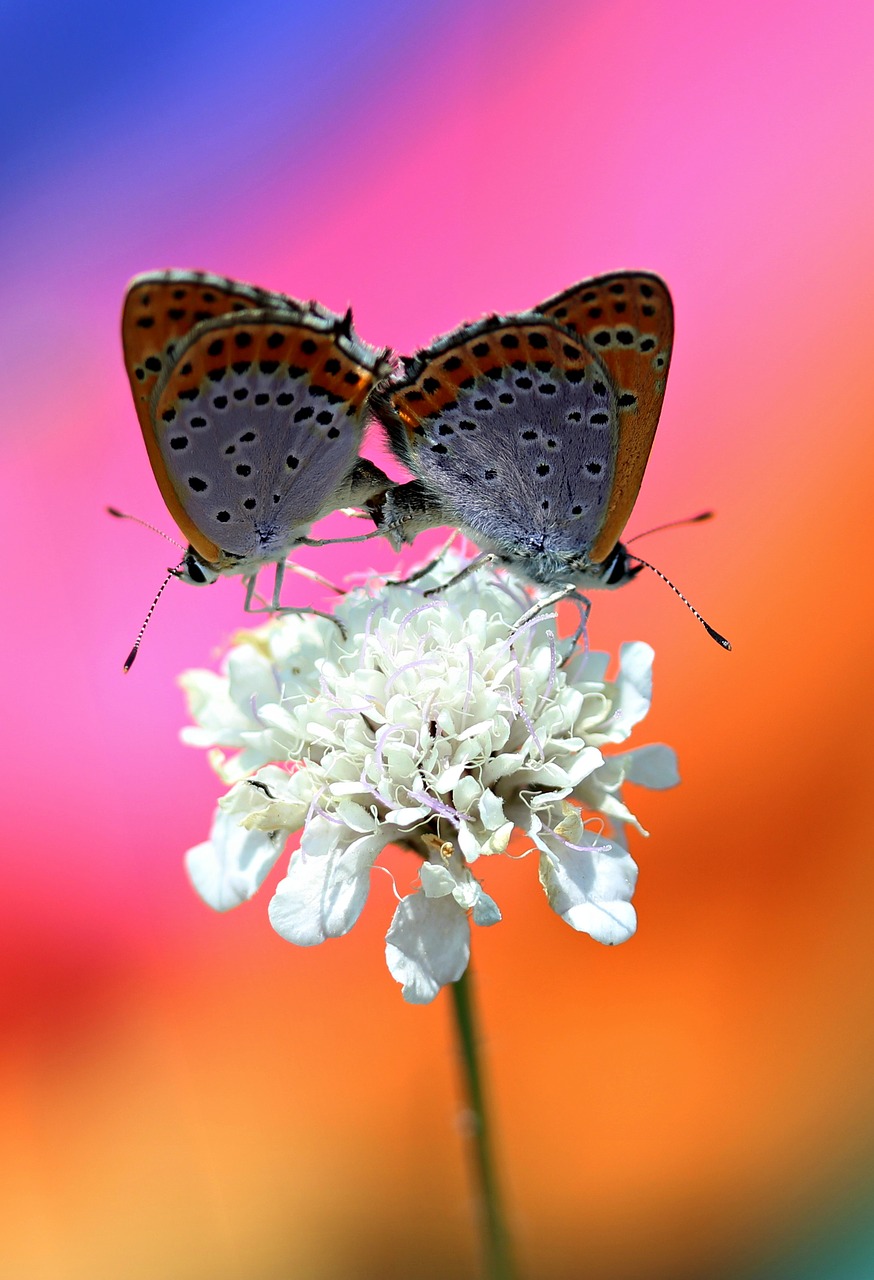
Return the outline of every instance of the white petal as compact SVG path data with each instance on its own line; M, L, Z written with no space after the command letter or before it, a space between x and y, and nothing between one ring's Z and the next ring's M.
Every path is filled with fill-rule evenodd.
M285 833L272 835L259 831L248 831L241 827L236 816L217 809L214 819L209 840L189 849L185 856L186 869L194 889L208 905L220 912L230 910L253 896L279 857L285 842Z
M482 789L476 778L470 775L461 778L453 790L452 797L453 808L462 813L470 812L477 805Z
M299 720L287 707L273 703L266 703L260 707L258 714L259 722L271 729L271 736L277 756L281 756L283 749L287 750L292 758L302 753L301 749L304 743L301 733Z
M626 806L619 795L604 792L601 796L595 808L609 819L614 830L617 823L633 825L641 835L648 836L649 832L645 829L636 817Z
M506 823L502 799L490 790L485 790L479 800L479 813L484 826L493 832Z
M386 814L386 821L405 828L420 822L430 815L432 811L429 806L399 808L390 810Z
M574 655L564 668L569 682L575 686L586 684L600 684L604 682L610 659L609 653L591 651L587 654L584 649L578 648Z
M481 721L456 734L456 740L462 742L480 735L490 735L492 728L492 718L487 720Z
M368 795L366 786L361 782L357 780L342 780L330 784L328 790L331 795L340 797L345 796L363 796Z
M502 919L501 913L495 901L482 890L474 904L472 913L474 922L480 926L487 927L497 923Z
M279 934L287 940L302 946L316 945L331 937L342 936L354 925L367 899L371 869L376 858L390 837L377 833L362 837L345 846L337 845L328 853L307 852L304 847L309 831L308 827L300 848L293 856L286 877L281 881L269 906L270 922Z
M573 787L603 765L604 758L600 750L594 747L585 747L567 767L567 775Z
M467 762L463 761L448 766L439 773L433 782L433 791L439 795L451 791L456 785L462 776L467 766Z
M428 898L442 897L452 893L456 886L455 878L447 867L441 864L423 863L420 872L420 880L423 891Z
M392 976L401 984L403 997L411 1003L425 1004L433 1000L443 986L460 978L468 964L470 949L470 928L467 916L450 896L430 899L421 891L408 896L399 904L386 937L386 961Z
M457 838L459 849L467 862L473 862L479 857L482 851L482 845L477 836L477 829L475 825L467 822L462 822L459 827Z
M622 735L621 740L629 735L632 728L646 716L650 707L652 695L652 670L654 651L648 643L638 641L622 645L620 649L620 671L618 681L619 700L616 717L617 725Z
M329 818L320 813L314 813L306 823L302 844L306 840L307 853L316 856L328 856L340 842L344 844L349 843L350 836L348 831L344 829L342 822L335 818Z
M182 741L189 745L200 746L220 745L225 746L239 746L241 731L252 727L253 721L251 716L241 711L229 696L227 678L209 670L195 669L183 673L179 678L179 683L185 694L190 714L198 723L198 727L187 726L181 730Z
M630 750L620 758L624 761L627 780L652 789L665 789L678 785L680 781L678 770L676 753L669 747L663 744L653 744Z
M520 789L524 788L523 793L527 805L532 812L552 807L555 803L570 794L573 788L568 784L561 787L556 780L552 780L551 789L541 792L527 790L533 783L536 787L538 776L528 772L520 771L519 778Z
M481 847L481 852L485 854L499 854L505 852L509 844L514 828L513 821L507 821L490 835L487 841Z
M336 815L347 828L358 833L371 833L377 825L377 820L370 810L348 799L342 799L335 808Z
M272 666L256 648L249 644L244 643L231 649L227 662L228 684L229 694L233 702L241 708L251 709L253 718L260 706L269 703L276 703L281 695Z
M582 850L572 849L546 837L536 841L542 849L539 871L540 879L551 907L575 930L588 933L596 940L606 944L618 944L630 938L636 929L636 914L630 902L636 882L637 868L630 856L616 841L609 842L587 831L582 839L589 848Z
M500 754L485 762L481 772L481 780L484 786L492 787L497 781L509 775L514 775L527 756L527 752L507 752Z

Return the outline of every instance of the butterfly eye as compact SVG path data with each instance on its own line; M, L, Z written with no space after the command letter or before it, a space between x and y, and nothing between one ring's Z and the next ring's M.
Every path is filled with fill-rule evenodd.
M193 549L189 549L184 557L178 572L179 579L192 585L209 585L217 581L218 573L200 559Z
M637 568L629 565L626 550L620 542L616 547L610 560L605 567L605 571L602 582L605 587L611 587L623 584L636 574Z

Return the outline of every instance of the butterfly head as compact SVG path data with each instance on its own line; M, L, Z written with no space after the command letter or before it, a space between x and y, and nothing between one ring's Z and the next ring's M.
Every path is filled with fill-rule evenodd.
M553 549L533 537L525 544L515 543L508 555L507 548L499 545L493 547L505 565L533 583L548 587L571 585L583 589L612 589L623 585L635 577L642 567L639 563L632 563L633 559L622 544L618 543L602 563L593 563L585 553L571 553Z
M220 575L220 570L203 559L193 547L189 546L179 565L173 570L173 574L180 580L191 585L199 586L210 585L216 581Z
M597 570L597 585L602 588L611 589L621 586L632 580L642 569L643 565L634 559L620 541L605 560L601 564L588 566L588 573L593 576Z

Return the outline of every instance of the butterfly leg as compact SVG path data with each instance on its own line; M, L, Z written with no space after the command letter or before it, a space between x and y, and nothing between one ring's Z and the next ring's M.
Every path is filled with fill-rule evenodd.
M280 561L276 565L277 574L274 580L273 601L268 604L264 598L255 594L255 588L257 580L257 573L251 574L244 579L246 590L244 605L244 611L251 613L272 613L280 611L277 602L281 588L284 571L284 563ZM253 602L256 598L260 602L260 606L256 606Z
M335 492L330 502L325 505L314 519L320 519L336 511L359 518L371 514L367 508L370 500L378 500L393 483L387 475L367 459L358 459ZM380 535L381 530L375 529L368 533L346 537L316 539L305 536L297 538L296 545L318 547L369 540ZM354 508L366 508L362 512Z
M521 617L513 628L514 634L520 632L522 628L535 619L545 610L563 600L570 600L577 605L581 619L570 643L568 654L564 661L568 660L575 649L581 637L584 639L584 648L588 653L587 625L592 602L571 584L540 600Z
M268 611L266 603L262 597L257 597L261 602L264 607L260 609L253 606L253 598L255 598L255 589L257 578L257 573L248 576L244 578L244 584L246 588L246 594L244 604L244 611L254 613Z
M582 638L584 655L588 655L589 651L588 630L588 621L591 608L591 602L588 597L577 591L572 591L566 598L576 605L579 613L579 623L570 643L567 654L561 663L563 667L572 657L581 638Z
M285 561L285 568L298 575L315 582L341 596L346 594L346 590L338 586L316 571L292 561Z
M244 611L251 613L271 613L276 611L261 594L256 593L257 573L245 577L246 595L244 603ZM274 598L276 595L276 588L274 583ZM252 601L258 601L257 606Z
M346 515L362 518L370 514L366 507L370 499L378 499L393 483L387 475L367 459L358 459L335 493L331 503L322 510L317 518L321 518L337 510ZM366 534L350 536L346 538L314 539L303 537L298 540L300 545L321 546L368 540L379 535L381 531L376 529ZM363 511L355 508L365 508Z
M407 585L417 581L424 577L438 565L450 548L457 535L457 530L453 532L437 553L424 565L415 570L407 577L403 579L385 579L385 586L391 586Z
M482 552L467 565L445 583L440 586L427 590L424 594L426 598L436 595L457 584L462 581L482 567L494 563L498 558L496 554L491 552Z
M317 547L330 546L340 544L361 542L370 540L381 535L383 530L375 529L365 534L346 537L323 539L312 539L308 537L301 537L297 539L296 545L300 545L312 547Z
M343 638L346 639L347 633L341 622L334 616L308 606L284 606L279 602L286 566L285 561L277 561L275 567L274 585L271 603L264 608L254 607L252 603L257 575L252 575L245 579L247 591L244 606L245 612L256 613L266 612L272 614L307 614L323 617L337 626Z
M273 596L271 604L271 612L282 614L290 614L290 613L315 615L329 620L337 626L344 640L347 634L341 622L332 615L308 606L282 606L280 602L280 595L286 567L286 561L276 561Z

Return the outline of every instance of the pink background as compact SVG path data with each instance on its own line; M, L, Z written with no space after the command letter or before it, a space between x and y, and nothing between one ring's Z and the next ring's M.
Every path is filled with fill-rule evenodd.
M120 667L169 558L160 539L104 515L108 501L170 529L143 450L121 360L117 321L124 284L137 270L197 266L354 311L363 337L405 351L482 312L523 308L586 275L626 266L661 271L676 298L677 340L662 426L629 532L713 506L717 522L661 535L646 551L735 645L726 656L654 577L595 601L591 633L596 648L643 637L657 648L655 705L638 741L667 740L679 750L683 787L634 799L652 839L638 840L640 932L627 947L605 950L552 917L537 886L535 859L488 868L505 923L476 938L475 958L507 1191L525 1273L550 1279L847 1278L874 1275L870 1164L874 1148L870 784L872 383L874 8L863 1L730 3L382 3L312 12L272 3L131 9L40 4L5 20L8 169L0 197L6 569L2 995L0 1273L18 1280L473 1276L474 1253L447 1003L407 1008L384 967L382 938L392 910L389 883L377 876L365 917L346 940L306 953L283 944L266 923L267 892L228 918L213 916L189 891L180 855L206 834L218 786L201 755L179 746L181 669L207 663L243 620L237 582L198 592L171 583L132 675ZM384 543L300 556L330 575L394 560ZM290 598L319 601L292 577Z

